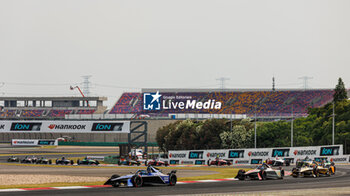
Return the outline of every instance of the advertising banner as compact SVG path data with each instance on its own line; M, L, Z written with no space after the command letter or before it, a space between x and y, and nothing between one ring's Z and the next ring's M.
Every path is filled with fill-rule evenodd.
M130 133L130 121L0 121L0 132L27 132L57 133Z
M12 139L12 146L35 146L48 145L52 146L54 145L58 145L58 141L53 139Z
M303 159L306 157L317 160L322 160L326 159L341 163L350 161L348 156L343 156L343 149L342 145L333 145L331 146L319 146L297 147L288 147L268 148L252 149L254 148L246 149L232 149L210 150L200 150L178 151L169 151L169 164L180 164L193 162L195 164L208 164L209 161L217 158L229 161L233 164L260 164L267 159L276 157L281 158L287 160L291 163L295 163L296 159Z

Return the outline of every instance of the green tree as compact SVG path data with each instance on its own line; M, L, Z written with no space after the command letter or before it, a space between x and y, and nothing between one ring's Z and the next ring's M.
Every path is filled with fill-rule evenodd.
M174 131L176 128L177 124L181 123L178 121L174 123L171 123L158 129L157 133L156 134L156 140L159 147L161 151L165 152L169 149L167 149L168 145L167 146L166 141L165 139L167 135L168 135L170 131Z
M204 121L202 126L200 127L199 134L199 147L202 149L220 149L221 147L221 141L220 134L225 131L230 129L229 128L228 121L224 119L209 119Z
M222 148L246 148L252 143L253 129L247 130L245 126L243 125L236 125L234 126L233 127L231 132L231 130L225 131L220 134L220 136L222 143Z
M344 83L340 77L338 80L338 84L336 86L334 92L335 90L333 97L333 101L336 102L341 101L348 98L347 95L347 94Z

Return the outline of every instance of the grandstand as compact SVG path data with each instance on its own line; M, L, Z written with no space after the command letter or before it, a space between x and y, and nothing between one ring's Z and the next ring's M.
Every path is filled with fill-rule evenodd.
M21 118L25 119L30 118L36 119L38 118L59 119L63 119L68 114L100 114L105 112L106 108L102 103L108 99L105 97L0 97L0 118Z
M306 116L308 109L322 106L332 101L334 92L333 89L319 89L305 90L287 89L275 91L258 89L254 90L245 89L243 90L229 90L205 89L201 90L195 89L143 89L142 92L123 93L119 99L109 112L109 114L130 114L145 115L163 117L169 117L170 114L182 114L186 113L199 114L243 114L251 117L255 115L255 114L260 117L290 117L293 110L293 116ZM173 99L185 101L184 97L204 102L210 99L218 101L222 103L222 107L218 110L210 109L176 109L153 111L143 110L143 93L155 92L159 91L162 97L173 97Z

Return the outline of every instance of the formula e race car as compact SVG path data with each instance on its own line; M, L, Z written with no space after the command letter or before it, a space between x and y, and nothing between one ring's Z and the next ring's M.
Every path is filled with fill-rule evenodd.
M228 166L232 164L230 161L222 160L224 159L220 159L210 160L209 158L208 162L208 166L214 165L219 166L227 165Z
M33 156L34 157L29 157L27 156L23 159L19 161L22 163L35 163L37 159L37 158Z
M151 160L147 162L145 162L146 167L147 166L151 165L152 166L169 166L169 163L167 161L163 161L152 159L154 160Z
M234 178L238 178L240 180L250 179L257 180L276 179L283 179L284 175L284 171L281 167L278 169L272 169L269 165L265 164L262 164L255 169L247 171L247 172L244 170L239 170L237 176Z
M67 159L64 157L60 158L62 159L56 159L56 165L60 165L58 164L63 165L70 165L68 164L73 165L74 163L74 161L72 160Z
M271 166L290 166L290 162L291 161L287 160L277 157L273 158L275 159L268 159L266 160L266 164L270 165Z
M131 187L140 187L144 185L145 184L166 184L170 186L175 186L177 181L176 170L172 170L169 174L164 174L158 169L149 165L146 170L137 170L134 174L122 176L116 175L112 175L112 176L109 180L104 183L104 185L111 185L114 187L124 186Z
M318 177L323 174L325 175L329 175L328 170L329 169L324 168L317 163L317 162L310 160L298 160L296 164L296 168L293 168L292 171L292 176L296 178L297 177L301 176L304 177L308 176L309 177Z
M42 157L36 160L36 164L52 164L52 160Z
M133 160L129 159L130 160L126 159L123 159L125 160L120 160L118 161L118 165L137 165L137 166L141 165L141 162L137 160Z
M98 160L90 159L88 159L87 157L82 160L79 160L78 158L77 163L79 165L98 165L100 164Z
M334 175L336 171L336 168L334 162L327 161L323 163L323 167L326 168L330 169L329 170L329 173L332 175Z
M17 157L12 156L10 157L9 157L7 161L10 162L18 162L21 160Z

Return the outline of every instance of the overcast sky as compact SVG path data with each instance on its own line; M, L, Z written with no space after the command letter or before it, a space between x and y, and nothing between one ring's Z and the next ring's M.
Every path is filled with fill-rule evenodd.
M175 0L37 0L0 0L0 65L1 69L0 86L0 96L79 96L78 91L69 91L69 84L81 86L82 75L91 75L91 95L105 96L109 98L108 106L112 105L124 91L138 91L142 88L218 88L219 84L216 79L222 77L230 78L226 83L226 88L271 88L273 75L276 79L276 88L302 88L302 81L299 77L306 76L313 77L308 81L311 88L334 88L339 77L343 77L346 87L350 87L350 0L290 0Z

